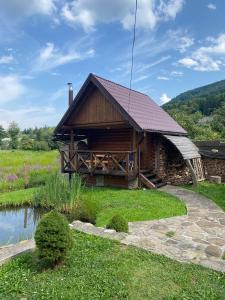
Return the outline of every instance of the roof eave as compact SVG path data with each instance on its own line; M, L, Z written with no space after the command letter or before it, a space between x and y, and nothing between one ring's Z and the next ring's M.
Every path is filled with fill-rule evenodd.
M183 132L167 131L160 130L150 129L144 129L144 131L155 133L166 134L174 135L179 136L186 136L188 135L187 132Z

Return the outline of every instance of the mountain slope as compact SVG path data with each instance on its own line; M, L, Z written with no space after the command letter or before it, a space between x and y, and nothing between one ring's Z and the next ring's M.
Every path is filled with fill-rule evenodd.
M181 109L187 111L188 113L201 112L204 116L208 116L212 114L215 110L223 106L225 102L225 79L208 85L191 90L183 93L174 98L168 103L162 107L168 111L172 109Z
M225 79L217 82L201 87L185 92L172 99L169 103L166 103L163 107L172 117L176 119L178 123L186 129L191 137L195 139L225 139Z

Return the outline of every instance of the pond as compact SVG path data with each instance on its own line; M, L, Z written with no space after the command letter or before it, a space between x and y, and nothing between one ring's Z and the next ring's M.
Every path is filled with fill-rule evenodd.
M43 209L37 208L25 207L19 208L0 210L0 246L9 244L13 244L26 239L31 239L34 235L35 229L38 222L41 217L45 211Z

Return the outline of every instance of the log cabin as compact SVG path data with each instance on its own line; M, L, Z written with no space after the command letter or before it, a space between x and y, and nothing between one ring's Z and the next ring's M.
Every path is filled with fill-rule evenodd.
M196 183L204 178L200 155L198 149L187 136L187 132L146 94L133 90L93 74L90 74L74 99L73 95L72 84L69 84L69 107L54 131L55 139L61 142L60 152L61 156L61 171L68 174L79 173L84 177L87 185L106 186L129 188L136 188L142 186L149 188L157 188L167 183L176 184L182 184L190 182Z

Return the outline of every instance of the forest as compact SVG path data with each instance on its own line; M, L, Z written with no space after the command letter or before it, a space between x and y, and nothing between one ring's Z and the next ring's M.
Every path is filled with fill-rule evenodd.
M170 102L166 103L163 107L180 125L186 129L190 137L195 140L225 140L225 80L224 80L185 92L172 99Z
M57 147L56 143L52 140L54 128L46 126L38 128L30 128L21 130L16 122L12 122L9 126L7 130L0 125L0 150L14 150L19 149L23 150L46 151L56 149Z

